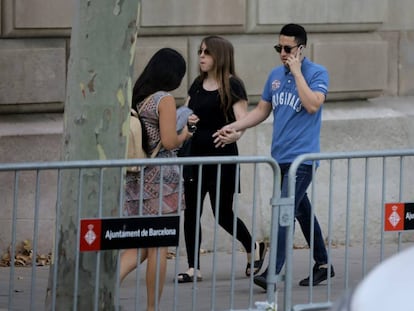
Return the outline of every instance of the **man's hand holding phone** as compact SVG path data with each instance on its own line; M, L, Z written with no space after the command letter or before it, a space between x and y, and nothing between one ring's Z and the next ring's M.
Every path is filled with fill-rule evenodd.
M295 53L291 53L286 62L292 74L295 75L295 74L300 72L301 70L302 53L304 48L304 46L302 45L300 45Z

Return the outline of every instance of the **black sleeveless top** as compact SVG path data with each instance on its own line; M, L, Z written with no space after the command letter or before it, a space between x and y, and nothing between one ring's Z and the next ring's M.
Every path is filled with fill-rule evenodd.
M213 156L234 155L238 155L237 143L228 144L223 148L216 148L214 145L214 139L212 136L216 131L226 125L235 121L235 116L231 108L226 122L226 117L220 106L220 96L218 90L210 91L205 90L202 86L202 82L197 78L190 87L188 94L190 96L189 107L200 119L197 125L197 129L192 138L192 149L191 154L195 156ZM231 99L232 105L241 100L247 100L247 95L242 81L234 77L230 77Z

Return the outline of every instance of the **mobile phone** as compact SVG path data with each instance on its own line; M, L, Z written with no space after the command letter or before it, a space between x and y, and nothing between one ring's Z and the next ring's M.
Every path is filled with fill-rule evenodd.
M303 51L304 47L303 45L300 45L297 52L296 56L299 56L297 55L301 56Z

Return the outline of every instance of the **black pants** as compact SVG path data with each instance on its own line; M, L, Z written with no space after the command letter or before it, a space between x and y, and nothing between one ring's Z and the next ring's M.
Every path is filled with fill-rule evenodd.
M189 268L195 268L200 269L200 247L202 238L201 225L200 226L198 245L198 262L195 264L196 226L201 217L203 209L203 204L206 194L209 194L212 209L215 217L216 204L216 176L210 172L203 176L201 188L200 217L197 217L197 190L198 178L190 180L186 179L184 184L186 208L184 211L184 231L186 246L187 256ZM221 227L226 230L229 234L233 235L233 222L234 218L233 207L233 199L235 186L234 177L232 183L228 176L230 175L222 174L228 178L221 179L219 202L219 217L218 222ZM237 217L237 223L236 236L237 240L241 242L247 253L251 253L251 248L252 238L244 222Z

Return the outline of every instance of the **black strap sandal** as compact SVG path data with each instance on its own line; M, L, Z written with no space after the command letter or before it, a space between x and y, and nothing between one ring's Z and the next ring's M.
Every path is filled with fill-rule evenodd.
M262 267L266 253L267 249L265 242L261 241L263 242L256 242L255 245L255 253L254 269L253 271L255 276L258 272L259 272ZM245 273L247 277L249 277L251 273L251 264L249 261L246 266Z
M191 273L189 269L187 272L183 273L179 273L177 276L177 282L180 283L188 283L193 282L194 279L194 275L189 274ZM203 279L201 275L198 275L197 277L197 281L202 281ZM192 272L194 273L194 269Z

